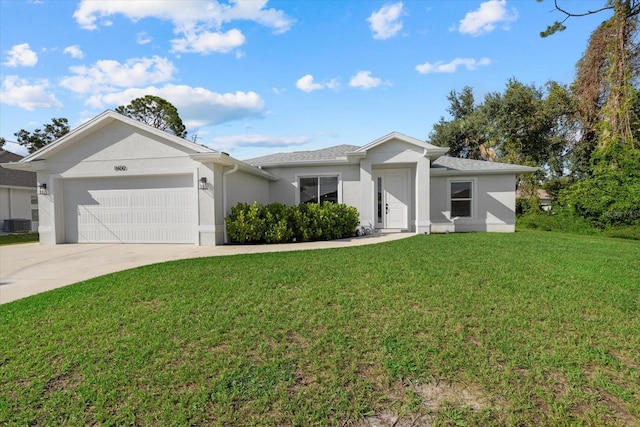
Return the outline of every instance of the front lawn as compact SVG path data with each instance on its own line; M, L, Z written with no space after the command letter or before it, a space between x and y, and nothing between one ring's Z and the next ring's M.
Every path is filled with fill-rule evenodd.
M0 306L0 425L358 425L390 425L395 421L420 425L640 425L640 241L528 231L510 234L461 234L418 236L378 245L315 251L275 253L176 261L113 274Z
M13 234L0 235L0 246L13 244L39 242L39 233L17 233Z

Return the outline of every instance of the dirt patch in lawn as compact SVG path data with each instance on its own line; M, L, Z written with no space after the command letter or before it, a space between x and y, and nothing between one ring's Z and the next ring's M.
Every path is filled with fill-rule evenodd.
M470 408L476 412L491 407L491 403L484 396L479 387L460 383L440 382L405 386L404 391L420 398L422 407L413 413L398 414L389 410L385 410L368 417L355 425L359 427L387 427L432 426L439 411L445 406L452 406L460 408Z

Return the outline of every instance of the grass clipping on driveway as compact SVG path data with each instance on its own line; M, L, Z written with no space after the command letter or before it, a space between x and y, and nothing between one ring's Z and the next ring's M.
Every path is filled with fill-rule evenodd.
M462 234L419 236L377 245L328 250L263 254L188 260L148 266L106 276L0 306L0 424L25 425L137 424L142 425L471 425L640 425L640 242L536 232L510 234Z

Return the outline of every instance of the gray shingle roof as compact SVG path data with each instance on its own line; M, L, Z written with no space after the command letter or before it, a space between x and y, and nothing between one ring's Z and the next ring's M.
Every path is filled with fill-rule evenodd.
M432 170L442 172L450 171L454 172L512 172L516 173L523 172L532 172L538 169L537 168L505 163L477 160L459 158L455 157L443 156L435 160L432 164Z
M361 148L358 146L345 144L312 151L301 151L285 153L277 153L246 160L244 162L257 167L264 167L280 165L294 165L335 161ZM537 169L524 166L505 163L476 160L445 156L441 156L432 163L432 171L436 173L448 174L483 173L515 173L532 172Z
M36 173L33 172L13 170L0 167L0 186L8 186L36 188ZM0 149L0 163L17 162L23 158L22 156L6 151Z
M244 162L254 166L280 165L289 163L294 164L310 162L317 162L337 160L338 158L346 156L346 154L357 150L359 146L343 144L341 145L310 151L301 151L285 153L277 153L246 160Z

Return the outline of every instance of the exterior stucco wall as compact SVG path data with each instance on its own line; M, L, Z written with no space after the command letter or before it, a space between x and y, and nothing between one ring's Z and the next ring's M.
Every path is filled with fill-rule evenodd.
M224 179L227 192L224 215L228 217L231 208L240 202L250 203L255 201L261 204L266 204L270 203L269 194L269 182L254 176L238 171L239 172L229 173Z
M269 190L269 198L271 202L278 202L289 205L294 205L298 203L298 177L303 176L318 176L337 175L340 177L338 190L341 195L341 202L356 207L360 212L360 187L359 166L355 164L351 165L325 166L303 166L288 168L281 167L277 168L263 168L280 178L278 181L270 183Z
M73 213L65 211L64 200L65 180L83 178L117 178L187 174L193 175L194 189L200 176L206 176L211 187L215 187L214 182L213 164L207 165L192 160L187 149L170 143L155 135L121 122L115 121L93 132L83 139L65 146L64 150L54 152L46 158L46 170L37 173L38 182L47 184L49 195L39 196L40 240L42 244L65 243L64 217ZM194 236L194 242L207 245L222 242L222 229L216 233L216 226L213 214L216 202L211 190L199 190L197 205L193 207L198 214L198 236Z
M4 220L13 219L32 219L31 210L31 197L36 195L35 189L0 187L0 229L3 229L4 225ZM32 222L32 231L37 231L37 223Z
M499 232L513 232L515 228L515 175L509 174L502 175L452 176L435 176L431 178L431 210L432 232L476 232L480 231ZM450 181L470 181L474 182L473 208L472 218L450 218Z
M362 159L360 167L361 173L361 223L365 226L376 223L375 212L375 170L386 168L410 168L411 196L411 201L408 207L409 215L409 231L420 233L429 233L431 223L429 206L430 200L428 196L430 187L429 161L424 155L424 150L412 144L397 140L391 140L372 148L368 150L366 158Z

